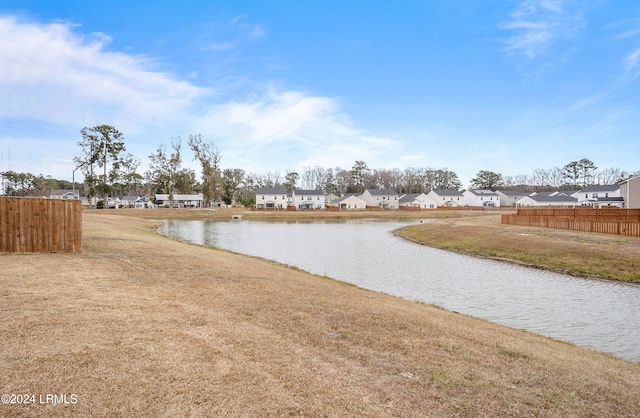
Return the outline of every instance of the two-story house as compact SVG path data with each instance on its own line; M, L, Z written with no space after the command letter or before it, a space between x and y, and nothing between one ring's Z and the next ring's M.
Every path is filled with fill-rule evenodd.
M445 190L432 190L426 195L436 202L437 207L459 207L464 206L464 195L460 192L456 190Z
M399 196L394 190L386 189L366 189L359 197L364 200L367 206L378 207L385 209L399 209Z
M624 207L624 200L620 193L620 184L615 184L613 185L592 185L580 190L577 194L578 204L582 206L587 206L600 207L609 206Z
M495 191L478 189L476 190L467 190L463 192L464 199L465 205L470 206L488 208L500 207L500 197Z
M620 181L617 183L620 187L620 195L624 201L624 208L640 208L640 174Z
M495 192L499 197L500 202L500 206L516 206L519 199L529 195L529 193L520 192L509 190L499 190Z
M283 187L264 187L256 189L256 208L261 209L287 209L287 190Z
M297 209L326 209L325 196L325 192L318 190L293 190L291 194L292 196L292 205Z

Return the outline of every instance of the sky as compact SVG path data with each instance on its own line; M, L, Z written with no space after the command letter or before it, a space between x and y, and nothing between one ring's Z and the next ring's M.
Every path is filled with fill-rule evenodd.
M141 173L148 167L148 155L182 137L183 165L200 172L185 140L192 133L214 142L222 154L221 166L259 173L297 171L314 166L349 169L359 159L372 168L428 167L456 171L465 188L481 169L511 177L560 166L587 157L601 169L640 170L640 2L636 0L349 0L261 0L175 1L0 0L0 171L30 172L70 180L75 168L73 157L80 154L81 128L107 124L121 131L128 151L141 160Z

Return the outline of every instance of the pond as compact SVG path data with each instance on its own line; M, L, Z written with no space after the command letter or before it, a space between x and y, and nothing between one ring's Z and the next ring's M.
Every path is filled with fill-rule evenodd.
M244 221L226 222L166 220L159 232L182 240L273 260L369 289L412 300L435 304L447 309L512 327L523 329L638 362L640 355L640 286L603 280L586 279L485 259L462 255L416 244L393 235L392 231L412 223L397 221L359 220L340 222L272 222Z

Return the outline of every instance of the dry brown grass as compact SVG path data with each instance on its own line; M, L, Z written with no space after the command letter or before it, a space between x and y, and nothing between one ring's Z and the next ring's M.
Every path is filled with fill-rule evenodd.
M489 215L480 217L466 217L455 219L444 219L434 220L398 231L399 235L423 244L516 262L579 276L591 276L640 283L640 238L548 228L510 225L500 224L500 215Z
M640 365L540 336L332 281L262 260L182 243L155 234L147 220L89 212L84 214L83 253L74 254L0 255L0 334L2 345L0 368L1 393L78 394L75 405L0 405L0 416L441 416L559 416L630 417L640 415Z

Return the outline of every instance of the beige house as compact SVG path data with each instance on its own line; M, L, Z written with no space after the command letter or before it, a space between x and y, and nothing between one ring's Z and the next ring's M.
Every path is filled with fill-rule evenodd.
M366 206L379 207L385 209L399 209L399 197L397 193L393 190L387 189L366 189L359 197L366 202Z
M624 208L640 208L640 175L637 175L624 180L622 180L617 183L620 187L620 195L624 200Z
M340 198L332 201L331 206L337 206L341 210L366 210L366 202L359 197L353 194L346 194Z

